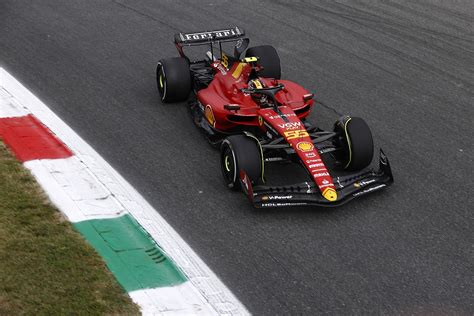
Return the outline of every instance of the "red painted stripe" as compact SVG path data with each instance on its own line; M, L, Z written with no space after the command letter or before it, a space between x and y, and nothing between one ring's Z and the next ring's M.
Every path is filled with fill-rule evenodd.
M73 155L71 151L56 137L52 134L53 133L31 114L26 116L7 118L0 118L0 136L21 162L38 159L49 159L66 158Z

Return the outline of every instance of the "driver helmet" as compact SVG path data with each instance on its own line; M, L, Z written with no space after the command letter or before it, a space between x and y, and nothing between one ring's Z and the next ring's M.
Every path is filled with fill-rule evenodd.
M250 89L259 90L267 87L262 80L261 80L257 78L249 81L248 85ZM255 93L253 94L252 95L252 99L258 104L267 104L269 100L268 101L268 97L265 94Z
M249 88L258 90L259 89L265 88L265 84L259 79L258 78L256 79L250 80L248 84Z

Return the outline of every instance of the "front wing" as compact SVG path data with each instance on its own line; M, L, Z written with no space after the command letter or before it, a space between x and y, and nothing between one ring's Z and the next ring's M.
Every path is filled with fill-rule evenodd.
M392 184L394 180L388 159L382 150L380 150L379 165L379 170L366 170L352 175L335 177L333 179L338 196L337 200L332 202L325 199L320 192L318 187L314 183L306 182L285 186L263 186L265 185L252 186L245 172L241 170L240 177L242 188L253 205L257 208L282 207L295 206L317 206L332 207L344 204L355 198L374 192L378 191Z

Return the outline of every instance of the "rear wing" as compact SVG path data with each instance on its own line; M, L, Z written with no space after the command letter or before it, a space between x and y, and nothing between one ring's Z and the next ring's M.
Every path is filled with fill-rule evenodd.
M231 41L235 41L245 36L245 31L237 26L236 27L225 29L220 30L199 32L191 33L182 33L175 34L175 44L178 46L188 46L208 44L223 42Z

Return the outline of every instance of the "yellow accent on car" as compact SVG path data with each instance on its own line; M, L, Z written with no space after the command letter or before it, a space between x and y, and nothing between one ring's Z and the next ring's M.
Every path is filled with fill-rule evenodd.
M238 63L237 67L236 68L233 72L232 75L235 79L239 78L239 77L241 74L243 69L243 65L245 64L242 63Z
M298 138L309 137L309 133L305 130L293 130L291 131L285 131L284 134L287 140L295 139Z
M215 122L216 122L212 109L210 105L206 105L205 112L204 110L204 115L207 120L211 126L215 127Z
M258 60L257 57L246 57L241 60L246 63L255 62Z
M313 144L309 142L303 141L305 142L299 142L297 145L297 149L298 149L304 152L312 151L314 148Z
M260 81L261 80L255 79L253 80L251 80L251 82L255 87L257 89L262 89L263 87Z
M227 55L226 54L222 52L221 57L221 64L227 69L228 69L229 63L229 59Z
M322 194L325 199L332 202L337 200L337 194L336 190L330 187L329 187L325 189Z

